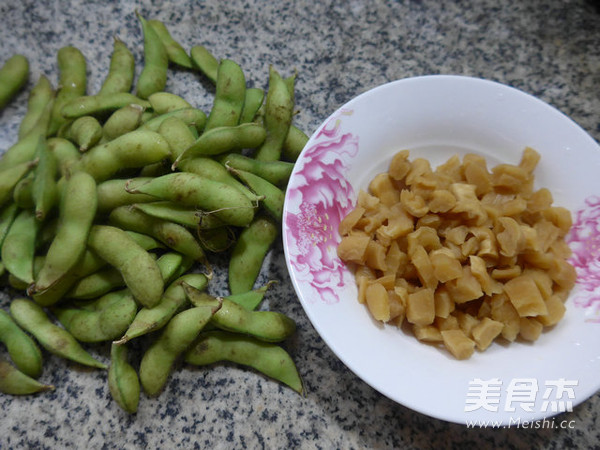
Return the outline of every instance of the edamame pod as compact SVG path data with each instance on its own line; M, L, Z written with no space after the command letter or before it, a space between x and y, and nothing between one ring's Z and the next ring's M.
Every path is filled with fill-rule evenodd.
M114 38L113 49L108 73L98 93L99 94L111 94L130 91L132 86L135 72L135 60L133 54L121 40Z
M207 120L205 130L207 131L213 128L224 126L238 126L244 103L246 87L246 82L244 74L240 66L232 60L224 59L219 62L216 85L216 90L212 108Z
M140 203L136 203L131 205L132 208L140 211L150 216L164 220L168 220L183 226L190 228L194 228L199 226L201 221L201 217L195 209L183 206L173 202L167 201L156 201L158 202ZM224 225L220 221L219 226Z
M282 148L282 158L289 161L294 162L297 160L300 154L310 138L306 134L294 125L290 125L290 127Z
M127 347L124 345L111 344L111 357L108 375L108 385L112 397L123 410L129 413L136 413L138 408L140 393L140 385L138 376L135 370L127 360Z
M91 274L78 280L65 295L65 298L87 300L95 299L117 288L121 288L125 286L124 280L120 272L113 267L109 266Z
M191 104L178 95L167 92L158 92L149 96L148 99L154 112L159 115L182 109L193 108Z
M255 153L255 158L259 160L276 160L280 159L283 145L289 130L292 120L294 103L288 87L277 71L271 66L269 73L269 83L265 105L264 125L267 132L267 136L263 144Z
M294 163L279 160L271 161L262 161L251 158L241 154L233 153L227 155L219 161L226 166L239 170L250 172L264 179L277 186L282 186L286 184L294 168Z
M0 212L0 248L1 248L5 238L12 224L16 217L19 212L19 209L17 205L13 203L11 203L2 208Z
M40 228L40 224L31 210L21 210L14 220L5 238L1 251L1 259L7 271L26 283L31 283L34 281L33 276L33 264L37 234Z
M241 114L239 122L242 123L248 123L254 121L255 118L263 103L264 99L264 90L260 88L247 88L245 95L244 106Z
M170 284L165 291L159 303L155 306L151 308L143 308L139 310L135 318L121 339L115 342L118 344L123 344L134 338L141 336L159 329L165 326L176 312L182 309L187 304L188 300L182 286L183 282L199 290L204 290L208 283L208 279L206 275L199 273L190 273L192 274L183 275Z
M244 124L233 126L226 126L213 128L205 132L189 147L182 153L178 157L173 164L174 169L182 158L192 158L198 156L209 156L221 154L227 152L233 152L248 148L257 148L265 140L266 132L262 125L254 123L244 123Z
M120 206L129 205L136 203L156 202L156 197L145 194L134 194L129 192L125 189L128 179L110 179L97 184L98 211L101 213L107 213ZM151 177L141 177L138 182L150 181Z
M54 97L54 90L49 80L45 75L41 75L36 83L31 90L28 99L27 110L20 124L18 134L19 139L23 138L31 131L42 114L45 107Z
M120 271L127 286L131 291L135 299L144 306L151 307L159 302L163 294L164 284L158 265L152 256L138 244L124 231L116 227L104 225L93 225L90 231L88 239L88 246L103 259Z
M114 225L120 228L146 234L157 239L168 247L197 261L207 264L206 256L202 248L192 233L184 227L173 222L146 215L140 211L123 206L114 209L109 216L109 222Z
M5 205L11 198L15 187L36 164L36 162L22 162L13 167L5 169L0 171L0 206Z
M269 342L277 342L285 340L295 332L296 328L295 322L287 316L281 313L273 311L251 311L227 298L222 298L222 306L214 315L210 322L218 328L228 331L251 335L258 339ZM206 303L211 298L215 298L206 293L198 291L183 284L184 290L191 303L195 305Z
M193 132L188 124L176 116L168 117L159 125L158 131L167 141L171 150L171 155L170 159L173 164L184 151L194 143L196 139Z
M13 167L21 163L30 162L35 159L35 154L40 137L45 137L47 132L52 109L54 102L52 99L46 105L42 113L33 128L29 133L6 150L2 155L0 161L0 171Z
M81 152L85 152L99 142L103 134L103 128L99 121L95 117L86 115L78 118L73 121L68 128L64 136L65 138L70 140L76 144Z
M183 121L187 125L193 126L196 130L201 131L204 129L206 122L206 115L202 110L195 108L182 108L158 115L145 122L140 126L140 130L145 130L158 131L164 121L169 118L175 117Z
M89 173L99 182L110 178L121 169L128 168L140 168L159 161L169 157L170 152L168 144L159 133L139 129L123 135L109 142L94 147L82 155L79 163L74 170L80 169Z
M47 138L48 150L54 154L58 166L58 170L61 176L65 176L70 173L70 169L79 159L81 154L72 142L66 139L57 137Z
M203 74L214 84L216 84L219 65L219 61L202 45L196 45L191 48L190 55L193 66Z
M145 108L137 104L128 104L114 111L105 122L103 126L103 140L106 142L114 139L138 128L141 123L142 116Z
M29 73L29 63L26 57L20 54L15 54L8 59L0 69L0 109L4 108L8 102L12 99L25 84L27 81Z
M125 332L137 313L137 304L129 289L123 289L118 291L110 292L91 302L86 303L84 308L67 305L56 306L52 308L52 312L69 333L80 342L94 343L114 340Z
M75 98L64 104L61 110L62 115L67 119L74 119L85 116L103 114L113 112L118 109L131 104L136 104L143 108L151 107L148 101L140 98L130 93L123 92L108 94L101 94L86 96L80 96Z
M38 162L34 172L32 188L32 199L34 203L35 216L37 220L43 221L50 212L56 206L58 195L58 190L56 176L58 171L56 158L53 153L49 151L45 137L40 137L38 148L36 152L36 158Z
M51 117L47 134L51 136L55 134L61 126L68 121L62 114L63 107L71 100L78 97L84 96L86 92L87 76L87 64L84 56L78 48L71 46L68 46L60 48L57 54L57 59L59 71L59 86L53 106Z
M303 393L303 383L295 365L289 354L280 346L270 343L261 341L248 336L218 330L202 332L200 337L189 350L185 352L184 359L186 363L198 366L203 366L225 361L250 367L267 376L283 383L299 393Z
M229 300L234 302L248 310L252 311L256 309L260 304L264 298L265 294L269 288L276 281L270 281L260 288L237 294L230 295L226 297Z
M0 310L0 340L6 347L11 360L20 371L33 378L38 378L42 372L42 355L40 350L35 341L18 326L7 312Z
M162 42L168 57L169 61L179 66L190 69L192 68L192 63L190 57L181 45L180 43L174 40L165 24L158 20L153 19L146 22L154 29L156 34Z
M254 216L254 205L244 194L235 188L224 183L208 179L192 173L183 172L164 175L142 183L133 180L125 186L129 192L153 195L158 199L174 201L180 204L198 208L209 214L213 214L228 224L236 226L245 226L249 224Z
M88 173L79 172L72 175L67 181L63 192L59 209L59 223L56 234L47 252L45 262L31 290L30 295L43 293L62 278L79 263L86 250L89 235L97 208L96 182Z
M236 169L230 167L229 170L245 183L251 190L262 197L261 206L274 218L279 222L281 222L283 213L283 209L285 198L285 192L278 187L259 176L247 171Z
M175 315L169 322L160 335L145 352L141 360L139 371L140 382L145 392L150 396L155 396L162 390L171 372L173 366L177 358L184 353L197 337L200 332L222 305L219 299L209 299L202 305L185 310Z
M43 347L51 353L87 366L105 369L106 366L92 357L77 341L69 332L53 323L41 307L31 300L24 298L17 298L12 301L10 305L10 311L12 316L19 326L34 336L39 343Z
M13 203L22 209L33 209L35 205L33 200L32 189L35 174L32 170L15 185L13 192Z
M241 231L235 244L229 261L228 282L231 294L236 294L248 291L252 289L260 271L265 257L278 234L278 227L271 218L264 215L259 215L255 219L249 226Z
M167 78L168 63L169 61L166 49L153 27L140 15L136 11L136 14L141 24L144 37L144 66L137 81L136 92L140 98L147 99L152 93L163 91L166 84Z
M0 360L0 392L11 395L27 395L55 389L54 386L43 384L20 371L9 363L3 360Z

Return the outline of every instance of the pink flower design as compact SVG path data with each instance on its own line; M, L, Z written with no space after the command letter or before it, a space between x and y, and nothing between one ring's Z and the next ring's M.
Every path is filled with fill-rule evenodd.
M600 197L589 197L585 202L587 207L577 212L573 225L568 235L567 239L573 252L570 261L577 271L577 284L583 290L574 297L575 305L585 308L591 317L585 321L600 323Z
M287 214L286 219L289 241L288 248L291 263L297 273L297 277L312 291L309 297L315 300L319 298L329 304L338 302L337 288L353 281L351 274L337 255L337 246L340 240L337 230L340 222L353 206L354 191L346 178L348 169L347 164L358 152L358 138L349 133L343 135L340 130L341 122L338 116L334 116L316 136L317 142L304 152L295 175L297 181L294 186L288 188L289 204L298 205L296 211ZM341 115L351 114L351 111L340 111Z

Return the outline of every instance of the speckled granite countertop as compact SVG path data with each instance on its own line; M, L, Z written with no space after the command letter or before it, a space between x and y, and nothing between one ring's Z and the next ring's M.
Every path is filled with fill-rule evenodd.
M68 43L79 47L88 60L88 91L97 91L108 67L114 35L132 47L141 68L141 31L134 12L137 8L145 17L161 19L185 48L202 43L219 56L238 60L249 78L262 85L266 81L270 63L283 72L298 70L296 103L300 111L294 122L309 135L325 117L355 95L388 81L411 76L438 73L477 76L505 83L542 98L572 118L598 141L600 137L600 3L586 0L542 0L530 2L506 2L469 0L384 2L290 0L271 2L251 0L213 1L30 1L4 0L0 5L0 62L19 51L31 60L30 88L42 72L56 84L56 51ZM34 397L14 398L1 395L0 448L340 448L598 448L600 440L600 396L596 394L564 417L575 422L573 429L472 429L423 416L387 399L360 380L337 359L313 329L294 294L280 243L268 258L258 281L279 280L268 295L265 306L288 314L298 322L298 332L288 346L304 379L306 391L304 398L255 373L231 366L220 366L208 370L178 369L161 396L152 400L142 395L138 415L128 416L110 399L104 372L84 369L47 356L44 379L57 387L56 391ZM167 90L181 94L207 112L213 100L206 84L189 72L170 72ZM13 144L28 94L25 90L0 115L0 150ZM224 276L217 276L210 290L222 294L226 288ZM107 358L107 347L90 350L101 358Z

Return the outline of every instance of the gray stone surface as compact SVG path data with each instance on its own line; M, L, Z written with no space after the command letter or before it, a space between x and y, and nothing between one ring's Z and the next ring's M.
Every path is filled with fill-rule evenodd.
M220 57L229 57L240 63L251 83L265 88L270 64L287 76L297 69L297 125L310 134L324 118L352 97L380 84L400 78L437 73L477 76L505 83L541 98L572 118L594 138L600 141L600 7L598 1L572 0L540 0L525 2L500 2L489 0L324 1L292 0L269 2L250 0L212 1L31 1L3 0L0 5L0 62L19 51L28 57L32 66L29 85L0 115L0 151L14 144L29 90L42 72L57 83L56 52L63 45L76 45L88 59L88 93L97 91L108 69L113 36L119 37L135 52L138 74L143 62L141 30L134 13L162 20L185 48L202 43ZM111 400L104 372L84 369L47 354L43 379L57 387L54 392L20 399L1 395L0 448L304 448L308 449L411 448L598 448L600 399L597 394L562 417L573 421L574 429L472 429L423 416L391 401L361 381L334 356L309 323L292 289L280 243L267 259L259 281L279 280L266 297L265 307L287 313L299 323L296 337L286 344L304 379L307 393L302 397L254 372L230 365L220 365L206 370L179 366L161 396L151 399L142 394L138 415L128 416ZM167 88L208 112L214 91L203 78L186 71L170 71ZM222 269L211 285L213 293L227 292ZM108 346L90 346L91 353L108 362ZM6 309L10 292L0 299L0 306Z

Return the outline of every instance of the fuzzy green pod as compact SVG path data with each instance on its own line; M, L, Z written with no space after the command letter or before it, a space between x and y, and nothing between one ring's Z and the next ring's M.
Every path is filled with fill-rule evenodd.
M19 370L6 361L0 359L0 392L11 395L28 395L55 389L54 386L43 384Z
M90 231L88 239L88 246L103 259L121 272L126 285L130 290L136 300L145 306L152 307L159 302L163 294L164 284L158 265L152 256L142 247L138 244L124 231L113 226L103 225L93 225Z
M234 61L228 59L224 59L220 61L217 75L216 90L212 108L207 120L206 126L205 130L223 126L233 126L238 125L242 112L244 103L246 88L246 82L244 74L240 66Z
M221 306L219 299L209 299L203 304L183 311L175 315L169 322L158 337L145 352L140 363L139 374L141 384L145 392L150 396L154 396L160 393L166 383L176 359L188 349L204 327L218 310Z
M168 29L164 23L156 19L153 19L146 21L154 30L156 34L161 41L167 54L169 61L179 66L189 69L193 68L192 62L190 57L180 43L175 40L171 35Z
M46 105L54 99L54 90L49 80L45 75L41 75L36 83L31 90L28 97L27 110L20 124L18 134L19 139L23 138L31 131L42 114Z
M58 166L55 155L48 148L46 138L40 137L38 148L36 152L37 164L34 173L31 196L34 204L35 216L37 220L43 221L46 217L54 208L58 200L58 193L57 178Z
M228 167L252 173L277 186L284 186L289 179L294 167L294 163L279 160L271 161L262 161L237 153L231 153L220 159L221 163Z
M29 74L29 60L23 55L19 54L15 54L6 61L0 69L0 109L4 108L27 82Z
M22 162L11 168L0 170L0 206L6 205L12 197L14 190L17 185L26 175L30 170L36 166L37 162Z
M144 37L144 65L137 82L136 93L140 98L147 99L152 93L163 91L166 84L169 58L165 47L153 27L140 15L136 11L136 14L141 24L142 30Z
M205 47L201 45L196 45L191 48L190 55L193 66L203 74L214 84L216 85L219 65L219 60Z
M108 73L98 93L99 94L111 94L130 91L132 86L135 73L135 60L133 54L121 40L114 38L113 47L113 52L111 56L110 64Z
M303 391L303 384L295 364L289 354L281 346L256 339L250 336L218 330L203 332L191 348L185 352L184 359L186 363L198 366L204 366L226 361L249 367L273 379L281 382L290 387L301 395Z
M7 270L9 272L19 279L29 284L34 281L33 272L33 264L35 252L36 239L40 228L40 223L35 217L33 211L29 210L21 210L16 217L6 235L1 251L1 259Z
M10 312L15 321L26 331L32 334L39 344L50 352L58 356L92 367L104 369L107 367L92 357L77 341L69 332L55 324L51 320L42 308L30 299L22 298L17 298L12 301L10 305Z
M111 356L108 374L108 385L112 397L123 410L129 413L133 413L137 412L141 390L138 376L136 371L127 359L127 346L112 344L110 355Z
M11 359L18 369L27 375L33 378L38 378L42 372L42 355L40 350L35 341L18 326L7 312L0 310L0 341L4 343Z
M109 94L100 94L85 96L80 96L72 99L64 104L61 110L62 116L68 119L74 119L85 116L94 115L102 115L113 112L118 109L131 104L137 105L143 108L151 107L148 101L140 98L128 92L118 92Z
M104 123L102 131L104 133L102 138L104 142L112 140L138 128L141 123L142 116L145 110L144 107L138 104L128 104L114 111Z
M273 184L261 177L250 172L229 167L229 170L234 174L253 191L262 197L261 206L275 219L281 224L283 213L283 209L285 198L285 194L284 190Z

